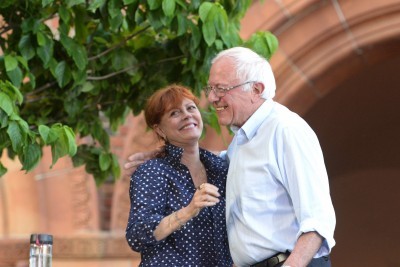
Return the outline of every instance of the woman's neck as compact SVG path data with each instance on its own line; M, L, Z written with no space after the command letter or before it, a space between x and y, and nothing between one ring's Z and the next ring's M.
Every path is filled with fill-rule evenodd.
M189 146L185 146L183 152L181 160L182 163L190 168L190 166L195 166L199 164L200 162L199 146L198 143L197 144Z
M207 182L207 177L205 168L200 160L200 156L198 142L196 145L184 148L184 151L181 159L181 163L185 165L189 169L195 188L197 188L202 184Z

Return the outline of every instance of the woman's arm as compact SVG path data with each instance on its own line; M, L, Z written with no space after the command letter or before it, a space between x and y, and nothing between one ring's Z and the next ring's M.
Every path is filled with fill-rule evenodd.
M202 188L197 189L189 205L178 210L163 218L160 223L154 231L154 235L155 239L159 241L165 238L175 231L179 229L185 225L188 221L197 216L202 208L212 206L219 202L218 198L220 195L217 187L211 184L206 183L201 186Z

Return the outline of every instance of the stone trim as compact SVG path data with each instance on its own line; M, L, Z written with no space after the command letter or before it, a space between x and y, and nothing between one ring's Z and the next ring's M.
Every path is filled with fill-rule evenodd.
M54 237L53 252L53 259L71 259L75 260L86 259L139 259L141 255L131 250L124 237L108 236L96 236L74 237ZM14 239L4 239L0 240L0 263L13 266L18 262L27 260L29 257L29 240L20 238L18 239L12 238Z

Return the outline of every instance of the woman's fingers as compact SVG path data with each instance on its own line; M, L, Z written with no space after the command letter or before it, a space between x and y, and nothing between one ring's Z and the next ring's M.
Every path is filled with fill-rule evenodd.
M204 193L212 196L219 197L220 195L218 191L219 189L215 186L211 184L207 183L204 183L199 186L198 191L199 189L201 193L204 194Z

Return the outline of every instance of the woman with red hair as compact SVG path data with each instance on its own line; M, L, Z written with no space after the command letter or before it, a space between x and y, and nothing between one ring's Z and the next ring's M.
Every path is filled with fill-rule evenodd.
M201 115L197 107L198 99L185 87L178 85L171 85L156 92L149 98L145 110L146 123L165 143L162 151L154 158L144 163L131 176L129 195L130 193L131 207L126 233L126 238L132 249L141 253L142 260L140 266L232 266L232 262L229 252L225 220L225 187L228 165L219 157L199 147L199 141L203 128Z

